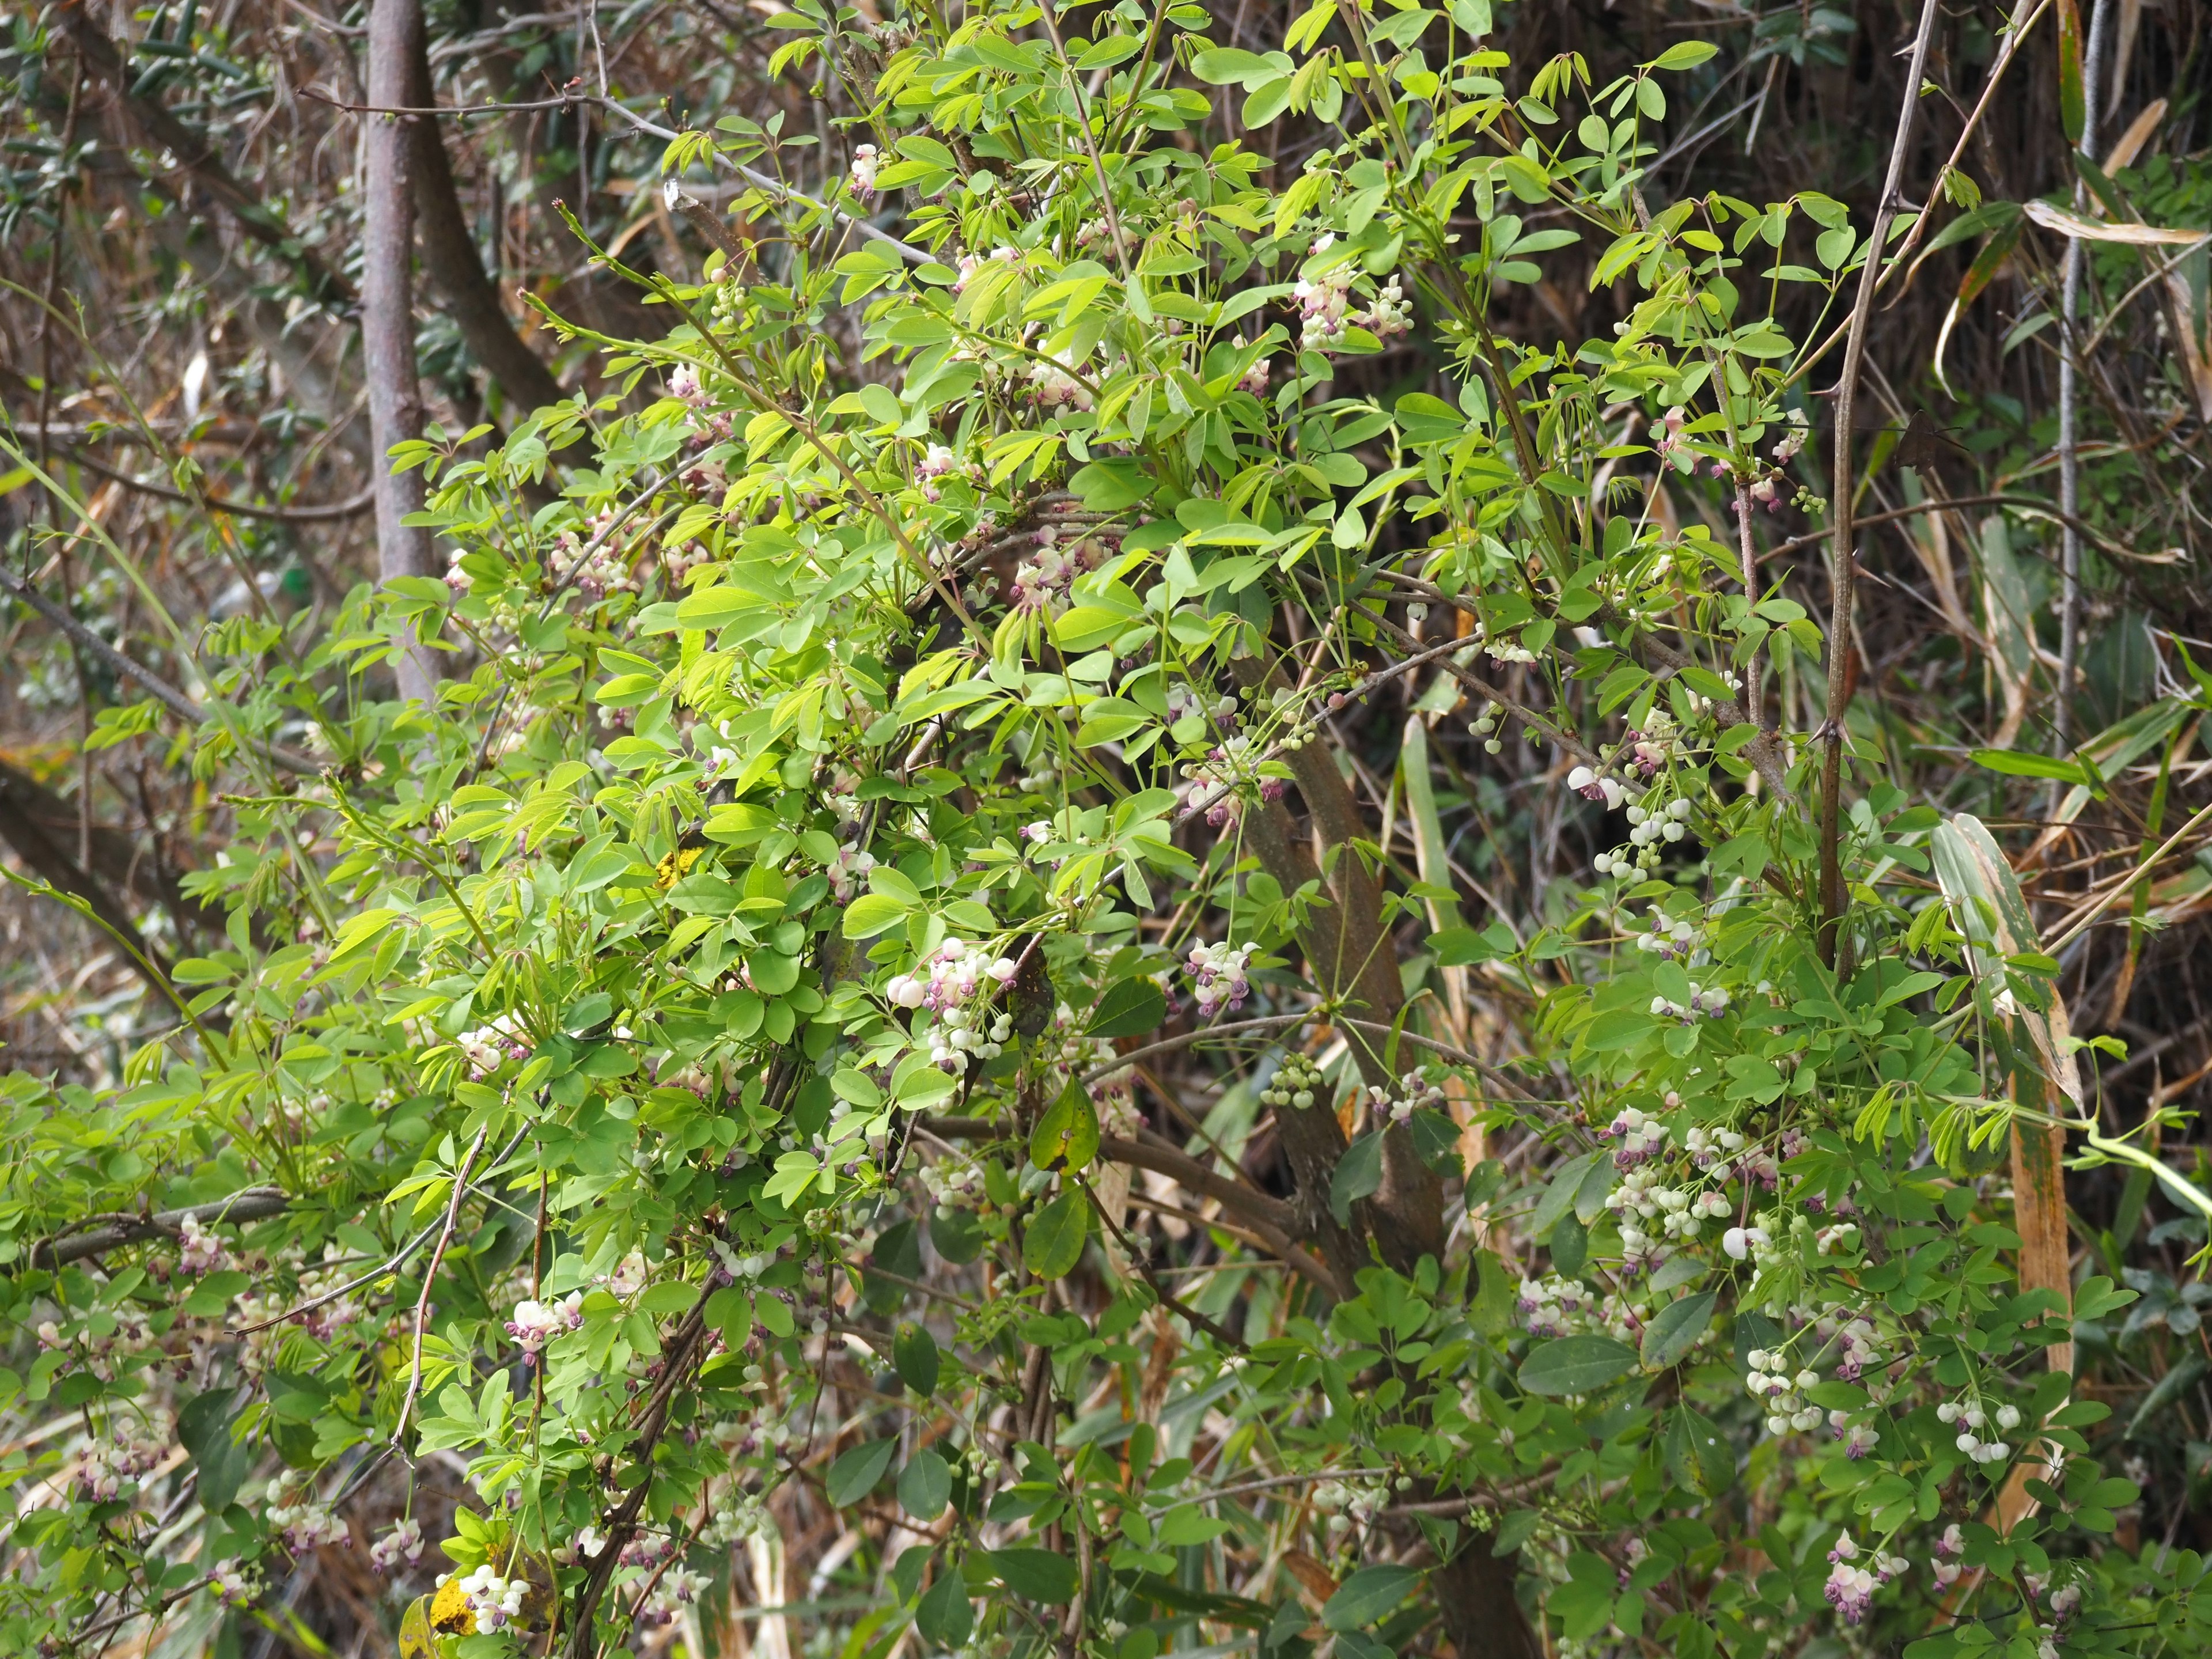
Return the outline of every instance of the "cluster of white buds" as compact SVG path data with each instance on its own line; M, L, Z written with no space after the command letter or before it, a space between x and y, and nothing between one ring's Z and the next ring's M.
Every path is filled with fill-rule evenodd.
M1169 688L1165 698L1170 720L1179 720L1188 716L1201 716L1222 723L1234 722L1237 710L1237 699L1229 694L1210 698L1199 688L1186 683L1177 683Z
M1098 568L1107 558L1109 549L1097 538L1083 538L1065 550L1059 545L1059 531L1049 526L1036 532L1037 551L1018 567L1012 579L1012 602L1017 608L1057 615L1065 607L1076 577Z
M1984 1440L1978 1432L1994 1425L1999 1431L2008 1432L2017 1429L2023 1419L2018 1408L2008 1403L2001 1405L1991 1413L1978 1400L1970 1398L1965 1404L1948 1401L1937 1405L1937 1419L1947 1425L1957 1425L1960 1430L1954 1441L1956 1449L1976 1464L1989 1465L2003 1462L2012 1455L2013 1446L2001 1439Z
M841 846L836 856L824 871L836 903L849 903L856 892L860 881L877 862L872 854L859 848Z
M854 153L848 177L850 188L855 196L865 198L872 195L876 191L879 155L877 146L864 143L857 147Z
M222 1238L203 1226L196 1214L187 1212L179 1226L179 1270L188 1275L198 1276L229 1267L232 1259Z
M969 254L963 255L958 264L953 291L957 293L963 291L969 282L990 260L1011 264L1018 258L1018 252L1011 246L1000 246L988 255Z
M700 1540L710 1547L720 1549L756 1536L769 1536L776 1526L764 1497L740 1489L733 1489L716 1505L711 1518L700 1534Z
M1197 1000L1197 1013L1201 1019L1210 1018L1224 1009L1233 1010L1240 1006L1249 994L1248 967L1256 945L1233 945L1225 941L1194 945L1186 960L1186 971L1191 975Z
M948 1159L924 1164L920 1172L920 1182L935 1206L935 1214L946 1219L957 1212L973 1209L982 1201L986 1180L981 1166L967 1161L955 1162Z
M1395 273L1379 292L1370 309L1362 319L1365 327L1381 341L1411 331L1413 308L1410 300L1404 295L1400 277Z
M1778 1352L1754 1350L1747 1354L1746 1392L1766 1407L1765 1425L1769 1432L1778 1437L1792 1431L1808 1432L1820 1427L1824 1417L1820 1408L1805 1404L1801 1392L1814 1386L1821 1381L1817 1371L1802 1368L1793 1376L1787 1372L1788 1356Z
M1626 813L1631 826L1630 843L1640 848L1663 841L1669 843L1680 842L1686 834L1686 822L1692 809L1687 799L1679 798L1652 809L1640 803L1630 804Z
M1365 1527L1388 1502L1390 1488L1388 1480L1325 1480L1316 1486L1311 1496L1314 1507L1329 1516L1328 1529L1337 1533L1346 1532L1354 1526Z
M1502 751L1503 743L1497 732L1500 716L1498 708L1493 705L1486 705L1468 725L1468 731L1471 736L1481 741L1486 752L1494 755Z
M1844 1442L1846 1457L1855 1461L1866 1455L1879 1442L1879 1431L1868 1424L1851 1424L1850 1412L1832 1409L1828 1414L1828 1422L1835 1438Z
M581 1292L572 1292L565 1300L549 1304L533 1300L519 1301L505 1328L528 1356L537 1356L554 1336L581 1328L585 1322L581 1308Z
M1735 1172L1729 1159L1747 1144L1743 1134L1728 1128L1710 1129L1694 1126L1685 1133L1685 1146L1694 1164L1723 1183L1729 1180Z
M1846 1532L1827 1554L1832 1569L1824 1587L1824 1595L1846 1624L1856 1625L1865 1620L1875 1591L1907 1569L1909 1563L1903 1558L1889 1554L1876 1546L1865 1565L1859 1565L1860 1551Z
M1379 1123L1405 1125L1417 1109L1443 1106L1446 1097L1443 1090L1415 1070L1401 1075L1395 1093L1379 1086L1370 1086L1367 1091L1369 1109Z
M665 1572L640 1608L636 1619L637 1625L643 1629L657 1628L672 1623L683 1607L694 1602L712 1581L708 1576L678 1565Z
M1305 1054L1294 1053L1287 1055L1261 1094L1261 1102L1273 1108L1291 1107L1302 1109L1313 1108L1321 1100L1323 1080L1318 1066Z
M1632 1106L1625 1108L1597 1138L1601 1141L1620 1141L1613 1158L1616 1168L1626 1171L1659 1156L1671 1133L1663 1121Z
M1302 277L1292 290L1303 319L1300 349L1327 352L1341 344L1348 323L1350 290L1356 273L1348 261L1311 277ZM1318 258L1334 245L1334 234L1323 234L1310 246L1309 257Z
M1516 1305L1531 1337L1562 1336L1579 1328L1580 1317L1595 1310L1589 1290L1579 1282L1553 1274L1538 1280L1523 1279Z
M371 1568L380 1574L390 1575L403 1565L410 1568L418 1565L424 1545L421 1524L411 1517L404 1517L396 1522L391 1532L373 1542L370 1552Z
M521 1060L531 1052L515 1016L508 1013L461 1035L455 1041L470 1068L471 1081L482 1081L507 1060Z
M1730 994L1723 986L1704 987L1695 981L1690 982L1690 998L1686 1003L1678 1002L1662 995L1653 997L1650 1011L1654 1016L1674 1018L1686 1025L1693 1024L1698 1018L1716 1017L1725 1011L1730 1001Z
M1607 1196L1606 1203L1620 1218L1623 1248L1632 1258L1650 1258L1654 1243L1659 1240L1694 1241L1706 1220L1726 1216L1730 1206L1723 1194L1711 1188L1695 1194L1661 1184L1657 1171L1633 1169ZM1658 1222L1657 1241L1642 1223Z
M459 1580L459 1589L469 1601L477 1634L494 1633L520 1616L529 1590L528 1580L520 1577L509 1580L488 1562Z
M1948 1589L1964 1573L1963 1554L1965 1543L1960 1525L1954 1522L1948 1524L1944 1533L1933 1547L1931 1567L1938 1588Z

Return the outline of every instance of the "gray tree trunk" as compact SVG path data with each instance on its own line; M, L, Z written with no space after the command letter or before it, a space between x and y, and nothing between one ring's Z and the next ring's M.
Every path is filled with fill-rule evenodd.
M395 474L389 458L393 446L421 437L424 422L416 350L412 296L412 218L409 117L367 114L367 179L362 276L363 337L376 483L376 514L380 580L434 574L432 538L426 528L406 526L402 520L423 508L424 489L421 469ZM423 26L419 0L374 0L368 25L368 101L377 109L407 106ZM395 665L402 699L431 702L437 676L429 653L411 639Z

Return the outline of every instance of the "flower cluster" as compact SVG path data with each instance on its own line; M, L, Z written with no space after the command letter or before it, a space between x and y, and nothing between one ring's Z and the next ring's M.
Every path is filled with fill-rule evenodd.
M973 276L990 261L1009 264L1016 263L1018 257L1016 249L1002 245L988 255L963 254L959 261L953 289L954 293L962 292Z
M1960 1524L1954 1522L1948 1525L1944 1533L1934 1546L1930 1568L1938 1588L1948 1589L1964 1572L1963 1555L1965 1542Z
M1312 1490L1312 1506L1328 1516L1328 1530L1341 1534L1355 1526L1365 1527L1389 1500L1390 1489L1388 1479L1330 1480L1321 1482Z
M1662 1184L1657 1171L1634 1169L1607 1195L1605 1204L1619 1216L1624 1251L1633 1262L1658 1260L1655 1245L1666 1240L1693 1241L1706 1220L1726 1215L1730 1206L1723 1194L1715 1188L1696 1193ZM1658 1223L1657 1237L1644 1224Z
M955 1075L966 1072L971 1060L995 1059L1012 1034L1011 1013L1002 1010L993 1018L987 1007L969 1006L983 990L984 999L1015 977L1018 963L1012 957L992 957L985 948L955 938L945 941L927 960L927 978L912 974L897 975L885 988L886 997L896 1006L932 1011L938 1018L928 1036L933 1062Z
M942 499L938 481L950 476L966 474L972 470L963 465L955 451L944 444L932 443L927 447L921 461L917 465L915 474L925 500L933 503Z
M116 1423L107 1440L94 1443L84 1455L78 1474L78 1481L88 1498L94 1502L109 1502L135 1490L138 1479L158 1467L168 1451L171 1432L167 1421L159 1418L143 1424Z
M1206 823L1215 829L1225 829L1239 821L1243 806L1240 791L1256 784L1261 800L1270 803L1280 799L1285 790L1285 779L1263 774L1264 754L1249 736L1232 736L1210 750L1206 759L1186 767L1186 796L1212 796L1206 810ZM1295 735L1284 740L1285 749L1302 747L1303 738Z
M2008 1432L2016 1430L2023 1419L2018 1408L2008 1403L1999 1406L1992 1414L1977 1400L1969 1399L1965 1404L1948 1401L1937 1405L1937 1419L1947 1425L1956 1425L1960 1428L1954 1443L1957 1449L1974 1463L1986 1465L2003 1462L2012 1455L2013 1446L2002 1440L1984 1440L1978 1431L1990 1426L1992 1420L1998 1430Z
M1655 435L1654 451L1662 463L1683 472L1693 470L1697 462L1697 453L1683 434L1688 415L1684 406L1677 404L1667 410L1660 429Z
M1711 1129L1694 1126L1685 1133L1685 1146L1696 1167L1711 1172L1713 1178L1725 1183L1735 1172L1728 1160L1747 1145L1743 1134L1728 1128Z
M1869 1425L1850 1423L1850 1413L1838 1409L1828 1413L1829 1425L1836 1438L1844 1442L1846 1458L1855 1461L1865 1456L1879 1442L1879 1431Z
M1656 954L1668 960L1682 961L1698 949L1698 931L1695 924L1686 919L1668 917L1655 905L1649 912L1650 932L1633 933L1634 942L1640 951Z
M1200 716L1224 725L1233 724L1237 715L1237 698L1230 695L1210 697L1200 688L1187 683L1178 682L1169 688L1164 696L1170 720L1179 720L1186 717Z
M1378 339L1386 340L1398 334L1410 332L1412 326L1412 304L1403 293L1400 277L1394 274L1378 294L1373 306L1364 319L1364 325Z
M1686 1025L1693 1024L1699 1017L1712 1018L1724 1012L1730 1001L1730 994L1723 986L1705 987L1692 980L1690 983L1690 996L1687 1002L1679 1002L1662 995L1654 996L1649 1011L1656 1017L1671 1018Z
M1846 1624L1856 1625L1865 1620L1875 1591L1906 1569L1910 1564L1903 1558L1888 1554L1877 1547L1872 1552L1869 1566L1857 1565L1860 1552L1848 1533L1842 1535L1827 1555L1832 1569L1824 1587L1824 1595Z
M1594 1309L1595 1301L1588 1287L1579 1281L1553 1274L1538 1280L1523 1279L1516 1306L1531 1337L1553 1337L1565 1335L1578 1328L1578 1316Z
M1249 994L1248 966L1257 947L1250 943L1237 946L1224 941L1194 945L1188 954L1185 968L1192 978L1197 999L1197 1013L1201 1019L1210 1018L1224 1009L1233 1010L1241 1006Z
M824 871L836 902L841 905L849 903L857 891L860 882L877 863L872 854L859 848L841 846L835 858Z
M505 1328L529 1358L535 1358L552 1338L565 1332L582 1328L581 1292L572 1292L565 1300L549 1304L533 1300L518 1302Z
M489 1563L483 1564L459 1581L458 1589L468 1600L477 1634L495 1632L520 1617L529 1589L528 1581L521 1577L507 1579Z
M410 1568L418 1565L424 1545L421 1524L411 1517L404 1517L396 1522L391 1532L373 1542L370 1552L371 1567L380 1574L389 1575L403 1565Z
M1632 1106L1625 1108L1598 1136L1601 1142L1620 1141L1613 1158L1616 1168L1626 1172L1659 1155L1671 1133L1664 1121Z
M455 1041L470 1068L471 1080L481 1082L507 1060L522 1060L531 1052L515 1016L507 1013L459 1036Z
M210 1573L209 1586L218 1604L238 1610L250 1606L260 1595L262 1588L261 1576L257 1567L231 1559L217 1563Z
M1417 1109L1440 1107L1446 1098L1443 1090L1415 1070L1401 1075L1395 1093L1380 1086L1371 1086L1367 1090L1368 1106L1378 1125L1407 1123Z
M664 1573L637 1613L636 1624L642 1629L658 1628L673 1622L684 1607L692 1604L712 1581L708 1576L678 1565Z
M197 1276L228 1267L232 1259L222 1238L203 1226L197 1215L187 1212L179 1225L179 1270L187 1275Z
M1097 538L1085 538L1065 550L1058 544L1059 531L1049 525L1036 533L1039 550L1018 567L1012 580L1012 601L1016 607L1055 616L1065 607L1076 577L1097 568L1106 559L1108 550Z
M879 157L878 148L871 143L855 147L849 172L849 186L855 196L864 198L871 196L876 191Z
M1084 410L1091 410L1095 403L1091 393L1075 376L1067 365L1059 362L1033 362L1027 374L1032 392L1042 406L1048 410L1067 406Z
M1349 263L1339 264L1312 277L1302 277L1292 292L1303 320L1301 349L1327 351L1341 344L1349 322L1350 291L1355 273ZM1334 234L1323 234L1310 246L1310 257L1318 258L1334 245Z
M336 1515L329 1505L307 1496L295 1503L280 1502L281 1484L272 1481L268 1487L264 1512L270 1527L282 1535L286 1547L295 1558L325 1545L349 1544L351 1534L345 1522Z

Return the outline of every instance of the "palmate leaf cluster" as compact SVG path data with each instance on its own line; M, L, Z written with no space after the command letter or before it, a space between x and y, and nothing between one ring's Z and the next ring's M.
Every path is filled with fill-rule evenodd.
M1796 1652L1829 1640L2044 1655L2195 1650L2210 1613L2194 1555L2105 1542L2136 1492L2050 1352L2135 1299L2108 1279L2024 1288L2006 1164L2014 1127L2070 1115L2051 973L1984 833L1867 775L1842 830L1850 901L1837 943L1815 901L1817 746L1761 724L1760 676L1820 673L1829 642L1799 605L1743 582L1748 540L1660 521L1652 475L1704 473L1735 528L1777 491L1803 502L1808 352L1775 319L1786 284L1847 304L1866 237L1828 198L1644 199L1650 122L1711 54L1686 42L1615 84L1486 49L1489 8L1312 9L1268 52L1217 42L1196 7L1056 15L1025 1L876 24L806 7L781 17L787 72L844 76L864 94L866 149L832 201L757 191L697 283L650 283L666 337L603 343L640 398L543 412L488 455L438 439L413 449L453 569L364 593L274 682L223 671L271 648L276 623L226 623L210 668L248 732L289 724L330 762L320 776L235 798L247 836L198 886L232 907L231 949L176 965L186 1024L105 1098L10 1080L11 1321L31 1355L0 1384L89 1437L67 1460L21 1444L5 1640L21 1652L157 1607L251 1620L326 1520L394 1458L459 1457L474 1492L408 1640L466 1658L641 1638L728 1594L730 1562L779 1502L842 1512L876 1601L845 1626L854 1652L1060 1650L1139 1659L1210 1632L1273 1655L1501 1650ZM1619 840L1563 910L1469 926L1442 881L1404 882L1344 814L1331 716L1410 675L1417 715L1547 749ZM1224 1101L1269 1115L1289 1175L1275 1192L1168 1146L1137 1110L1137 1065L1216 1031ZM1633 296L1610 337L1546 347L1494 332L1491 301L1573 244ZM1127 1233L1133 1163L1231 1194L1197 1225L1218 1270L1178 1279ZM1474 972L1527 1003L1540 1051L1504 1070L1468 1051L1449 988ZM670 146L678 192L733 161L772 174L791 144L734 115ZM454 663L434 710L372 701L371 674L416 635ZM64 1262L60 1219L131 1210L138 1194L195 1218ZM1288 112L1322 122L1331 146L1270 173L1267 129ZM1195 81L1237 105L1244 139L1198 150ZM840 384L825 330L859 312L867 376ZM223 1206L267 1185L289 1203L241 1225ZM1532 1130L1545 1151L1510 1168L1485 1148ZM575 460L552 505L532 505L552 453Z

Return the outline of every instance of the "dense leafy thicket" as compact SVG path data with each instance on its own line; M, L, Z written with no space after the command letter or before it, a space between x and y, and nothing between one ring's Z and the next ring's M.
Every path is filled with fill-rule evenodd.
M1984 232L2002 259L2035 215L1857 214L1820 191L1651 192L1659 133L1728 68L1692 37L1607 80L1577 54L1510 62L1488 6L1314 7L1261 44L1194 7L1054 10L1006 0L955 15L787 12L776 72L836 81L857 101L848 164L732 112L667 144L665 207L718 243L695 281L578 235L603 270L632 277L664 334L623 340L552 312L547 327L598 354L610 395L404 447L451 568L361 587L313 624L244 605L198 645L207 719L168 757L222 785L234 838L182 891L224 918L221 935L146 968L180 1016L102 1088L9 1076L9 1469L21 1492L0 1620L8 1651L274 1638L319 1650L286 1592L319 1555L356 1547L386 1577L400 1651L470 1659L656 1644L787 1652L801 1607L827 1652L1395 1654L2186 1653L2212 1637L2199 1555L2116 1529L2140 1500L2106 1404L2074 1386L2076 1353L2196 1332L2197 1290L2070 1251L2061 1161L2124 1170L2130 1237L2154 1184L2180 1237L2212 1201L2160 1155L2164 1103L2123 1131L2085 1082L2058 953L2100 922L2145 937L2199 812L2179 793L2212 684L2180 644L2057 759L2016 749L2027 672L1985 700L2012 716L1978 772L2063 826L2146 763L2158 781L2114 878L2041 915L1980 818L1899 781L1923 744L1854 679L1861 648L1802 601L1857 474L1814 388L1856 389L1872 278ZM1492 813L1514 776L1589 840L1526 890L1492 896L1443 823ZM1498 326L1569 258L1614 313L1587 339ZM2064 213L2130 279L2196 236L2134 237L2099 197ZM1895 422L1860 459L1919 503L1944 441ZM2038 520L1991 491L1973 526L1996 593ZM391 663L424 650L445 667L434 707L388 697ZM146 702L105 715L95 744L147 745L173 710ZM1986 644L2037 658L2033 615L1988 616ZM1385 773L1345 732L1382 718L1396 737ZM827 1530L808 1585L786 1569L797 1528ZM459 1507L415 1500L439 1464L466 1474Z

